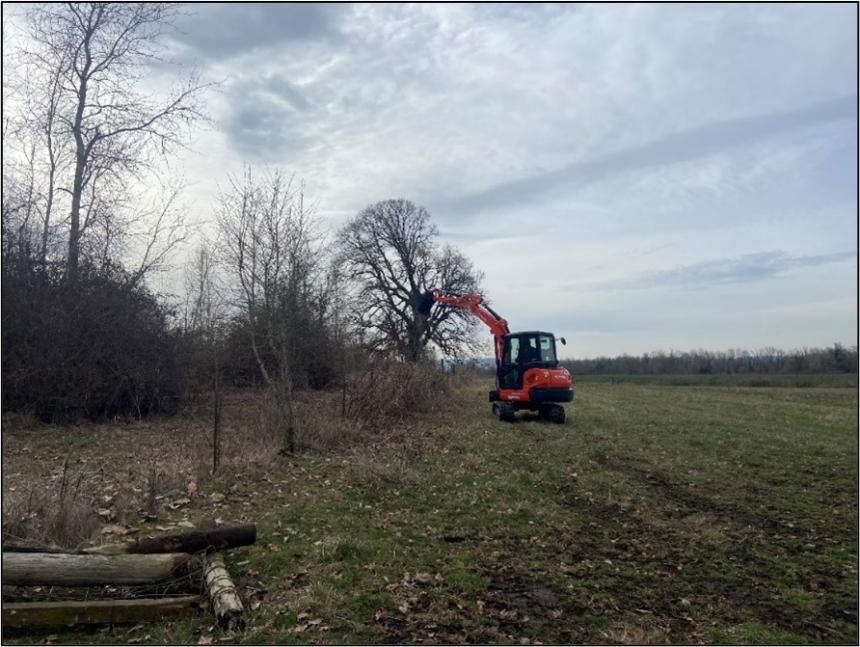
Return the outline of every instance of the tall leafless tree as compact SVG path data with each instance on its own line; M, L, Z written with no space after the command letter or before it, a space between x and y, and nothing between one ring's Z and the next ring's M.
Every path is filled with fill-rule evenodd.
M183 142L184 127L202 116L197 102L204 85L191 76L170 98L158 100L140 84L150 64L157 59L157 41L175 16L176 6L168 3L46 3L32 6L28 12L28 34L32 45L25 53L25 61L51 89L44 119L49 157L67 141L70 149L71 165L68 186L62 186L70 197L68 230L67 277L73 280L77 273L82 235L98 210L101 192L121 191L128 177L140 177L141 172L150 166L154 156L161 155Z
M354 323L361 329L371 350L396 355L410 361L417 361L424 356L427 345L432 342L444 353L455 356L477 345L475 335L476 323L469 313L452 309L435 308L428 318L421 313L422 294L433 287L457 293L470 292L480 293L481 273L475 270L470 261L457 250L449 245L440 247L437 241L438 233L426 209L403 199L380 201L366 208L345 225L339 235L339 246L344 272L356 282L352 312Z
M249 168L241 178L231 178L230 189L222 195L218 215L220 246L228 270L237 283L242 313L246 320L252 350L261 374L270 391L279 414L286 451L295 450L298 423L293 402L294 375L291 360L304 331L292 327L296 310L303 310L305 298L311 291L318 263L313 234L301 187L297 188L279 172L273 172L258 182Z
M192 262L185 269L185 289L186 299L183 331L185 335L185 347L192 352L186 376L191 378L189 386L195 390L201 386L200 376L211 372L213 415L212 450L212 472L218 471L221 450L220 443L221 403L222 385L221 373L223 340L225 331L225 305L219 283L214 259L209 245L204 241L198 247Z

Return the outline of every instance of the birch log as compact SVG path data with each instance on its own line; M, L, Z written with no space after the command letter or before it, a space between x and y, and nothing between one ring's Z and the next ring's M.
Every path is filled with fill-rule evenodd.
M243 605L236 591L235 587L225 566L223 555L216 552L204 556L204 580L218 624L224 629L239 630L244 629Z
M24 585L87 586L109 584L136 585L161 582L177 577L190 558L188 554L120 555L94 555L27 553L10 553L2 554L3 584Z

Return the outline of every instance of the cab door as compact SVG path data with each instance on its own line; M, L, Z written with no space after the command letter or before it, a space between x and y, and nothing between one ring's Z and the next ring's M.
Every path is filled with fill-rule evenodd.
M542 349L537 334L523 334L511 335L505 338L505 351L498 375L499 388L506 389L523 389L525 372L529 369L542 366Z
M522 389L522 372L519 364L520 348L520 338L516 336L506 336L505 341L503 359L499 366L497 376L498 384L500 389Z

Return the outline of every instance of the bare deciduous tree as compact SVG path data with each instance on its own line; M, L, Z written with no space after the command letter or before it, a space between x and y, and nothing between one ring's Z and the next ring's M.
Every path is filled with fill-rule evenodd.
M55 121L58 87L57 78L38 77L25 69L23 77L10 74L8 79L4 68L4 95L9 94L9 110L4 99L3 148L4 205L7 215L13 215L12 220L7 220L8 231L16 231L19 244L26 238L30 256L44 267L52 226L52 215L58 175L63 159L63 153L55 136ZM18 68L14 58L10 56L7 67ZM5 194L11 189L8 201Z
M58 131L58 111L62 93L61 80L62 70L59 66L50 70L31 67L27 69L28 74L24 80L23 99L24 103L19 134L26 149L24 156L29 161L30 179L44 185L35 196L31 194L30 208L41 212L41 243L39 251L39 259L43 266L47 259L49 241L52 229L53 211L58 188L57 183L64 167L68 160L69 146Z
M240 303L250 337L250 343L261 374L270 391L279 413L286 451L294 452L298 425L293 400L293 368L291 364L295 344L300 340L302 331L291 329L295 311L301 309L303 295L308 293L317 263L309 217L305 207L302 189L293 187L291 182L278 172L270 173L261 181L256 181L249 168L243 177L231 179L230 189L222 195L218 215L220 246L229 271L237 282Z
M169 3L48 3L33 6L28 12L29 36L33 47L24 55L27 63L50 87L43 120L49 160L54 160L54 151L63 149L63 141L69 142L71 174L69 185L62 187L70 197L68 232L67 276L74 280L79 262L81 238L98 210L101 193L122 191L127 177L138 177L150 164L153 155L162 154L182 143L182 127L202 116L196 102L203 86L193 76L169 98L161 101L144 92L140 83L149 63L157 58L155 45L175 14L176 6ZM49 219L51 209L46 209L45 217Z
M203 242L199 246L192 262L186 267L185 278L186 305L183 330L186 348L194 353L187 371L192 378L190 386L199 388L201 384L200 373L207 374L210 370L213 400L212 467L213 473L218 470L221 452L220 435L222 378L221 371L225 323L224 301L222 297L213 256L207 243Z
M474 334L476 323L469 313L452 309L435 308L427 318L421 314L421 294L433 287L457 293L470 292L480 293L479 282L483 277L460 252L450 246L439 247L436 241L438 233L427 211L407 200L399 199L380 202L365 208L340 231L339 244L344 271L353 277L357 285L354 296L353 315L354 323L365 332L366 342L373 351L391 353L414 362L424 355L426 346L432 342L445 353L456 356L477 343Z
M217 278L215 264L210 247L205 243L201 243L198 248L191 263L185 269L185 292L186 298L184 324L184 331L189 332L200 332L210 336L217 327L223 322L224 314L224 303L221 297L221 291Z

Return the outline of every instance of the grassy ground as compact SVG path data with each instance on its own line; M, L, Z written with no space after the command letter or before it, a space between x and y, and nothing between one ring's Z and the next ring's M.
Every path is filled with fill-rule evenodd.
M261 533L256 546L231 552L229 566L252 609L247 633L226 639L251 643L477 642L482 643L597 642L857 643L857 394L854 389L693 386L583 380L563 427L528 419L509 425L490 418L484 383L470 383L447 411L404 428L396 439L367 440L364 448L335 454L307 453L245 476L226 476L204 483L190 503L141 524L142 532L184 519L216 516L227 521L256 520ZM56 632L55 642L195 642L221 638L206 615L192 620L131 628ZM61 456L62 438L44 433L31 451L49 461ZM17 433L3 441L13 457L27 453L28 435ZM75 452L88 452L86 433L76 437ZM42 640L42 634L15 638L23 642Z
M615 375L611 374L578 376L579 383L641 384L646 385L680 386L724 386L747 387L787 387L810 388L858 388L858 375L854 373L810 374L783 374L779 373L769 374L758 373L740 374L719 374L669 374Z

